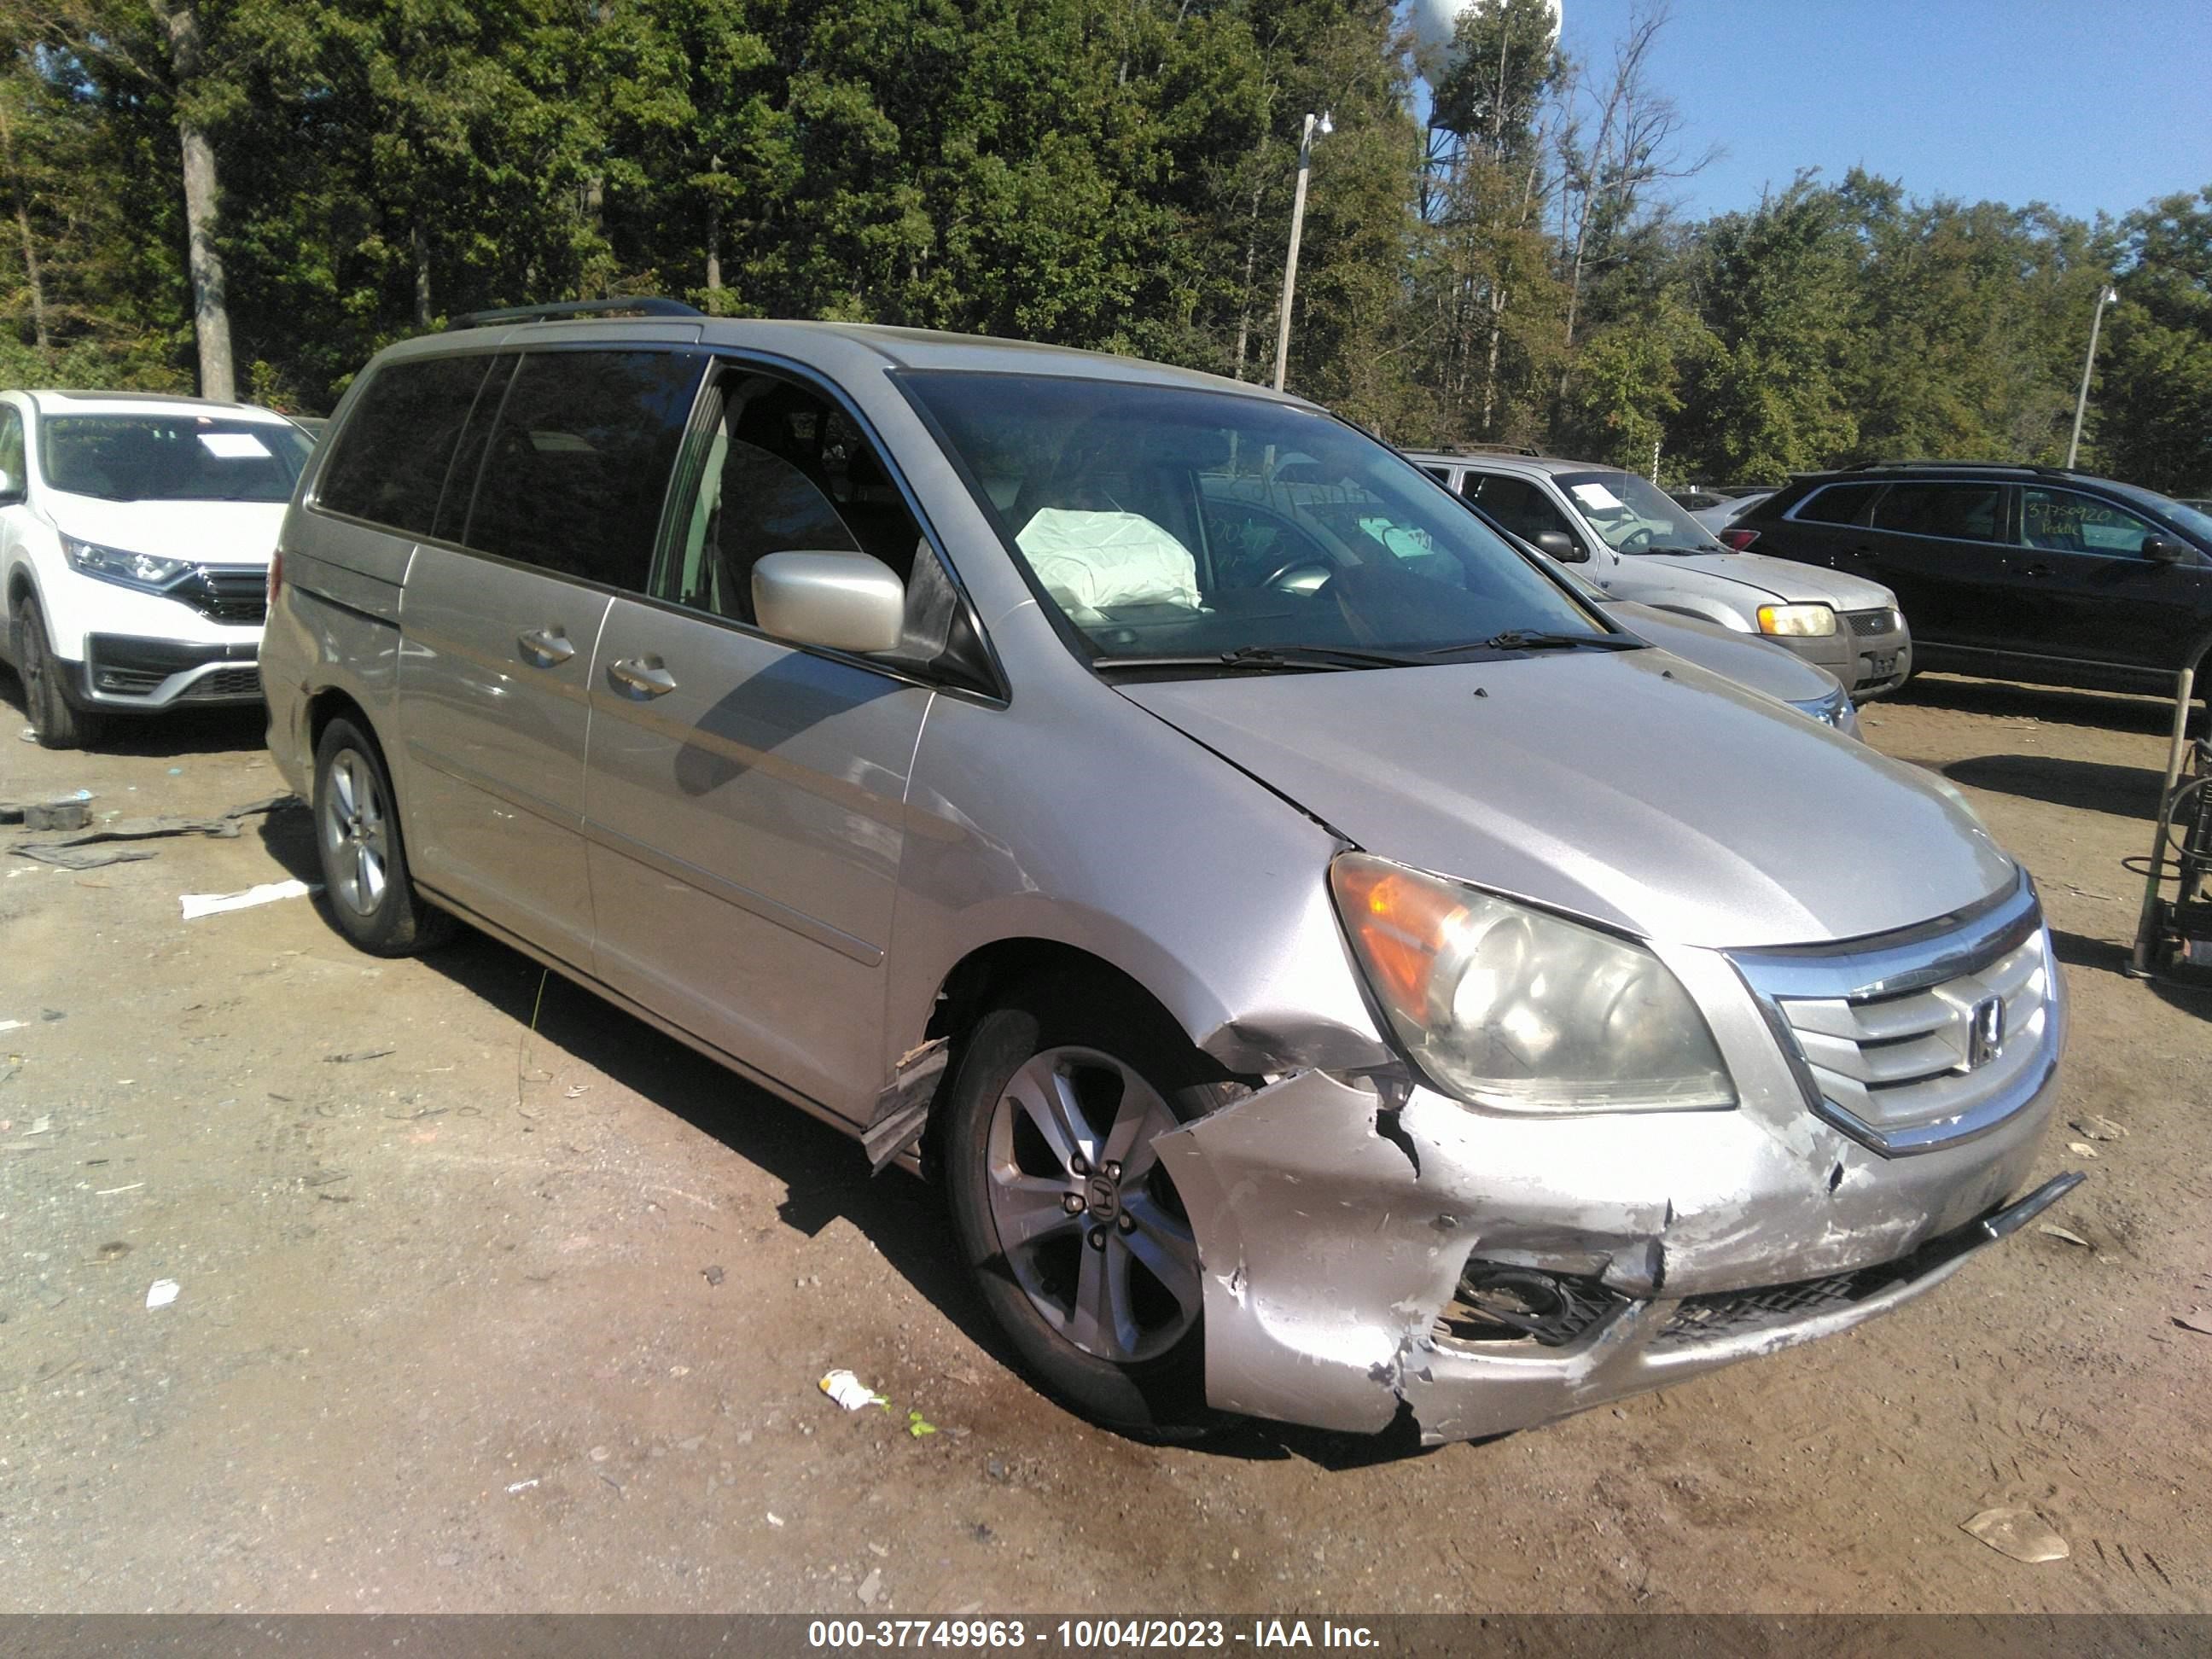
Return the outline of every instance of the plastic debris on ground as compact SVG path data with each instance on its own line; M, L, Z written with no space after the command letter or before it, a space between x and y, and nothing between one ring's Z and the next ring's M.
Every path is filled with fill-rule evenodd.
M169 1305L177 1300L181 1287L176 1280L162 1279L153 1282L147 1294L145 1305L148 1310L155 1310Z
M849 1413L871 1406L889 1409L889 1400L864 1385L851 1370L834 1370L818 1380L817 1388L836 1403Z
M143 860L156 855L149 849L104 844L191 835L234 839L241 835L242 819L261 814L298 808L303 805L295 795L283 793L242 805L214 817L198 818L173 816L114 819L68 834L47 834L39 838L15 842L9 851L64 869L86 870L120 862Z
M2067 1144L2068 1151L2074 1155L2095 1159L2100 1156L2093 1146L2084 1141L2071 1141Z
M2071 1121L2071 1127L2089 1139L2112 1141L2124 1138L2128 1132L2124 1127L2108 1117L2094 1115L2087 1115Z
M2087 1239L2064 1228L2051 1224L2044 1224L2038 1230L2042 1233L2073 1245L2087 1249L2094 1249Z
M191 894L179 896L183 919L189 920L251 908L270 902L321 892L321 884L308 884L295 878L284 881L262 884L241 891L227 894Z
M2021 1562L2031 1564L2068 1559L2071 1547L2033 1511L2011 1509L1990 1509L1980 1512L1961 1524L1962 1529L1998 1552Z
M918 1437L939 1432L936 1426L926 1421L919 1410L908 1410L908 1432L911 1437Z

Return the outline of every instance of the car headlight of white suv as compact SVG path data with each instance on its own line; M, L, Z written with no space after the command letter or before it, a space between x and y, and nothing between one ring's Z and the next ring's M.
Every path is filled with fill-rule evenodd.
M167 592L196 568L193 561L108 548L64 534L59 538L65 562L79 574L140 590L159 593Z
M1468 886L1364 854L1342 854L1331 865L1331 886L1353 949L1373 994L1408 1055L1436 1085L1472 1105L1499 1111L1557 1114L1711 1109L1734 1106L1737 1097L1705 1018L1678 978L1653 952L1638 944Z
M1759 633L1774 637L1828 637L1838 632L1838 613L1830 606L1824 604L1808 603L1760 605L1755 614Z

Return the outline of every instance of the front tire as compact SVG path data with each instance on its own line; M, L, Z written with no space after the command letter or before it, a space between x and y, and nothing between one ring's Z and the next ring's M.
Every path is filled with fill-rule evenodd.
M940 1144L957 1237L985 1302L1029 1367L1049 1391L1103 1426L1150 1439L1192 1438L1220 1424L1204 1398L1202 1273L1190 1224L1152 1140L1232 1097L1216 1072L1158 1018L1093 997L1068 995L1000 1006L980 1019L962 1048Z
M401 957L432 949L450 937L455 922L450 915L426 904L412 886L392 782L378 745L349 720L333 720L317 745L313 807L317 848L330 913L342 933L358 948L380 956Z
M38 600L27 592L17 602L14 612L15 655L24 694L25 710L37 742L50 750L89 749L100 740L105 724L100 714L79 709L67 700L62 683L62 671L54 657Z

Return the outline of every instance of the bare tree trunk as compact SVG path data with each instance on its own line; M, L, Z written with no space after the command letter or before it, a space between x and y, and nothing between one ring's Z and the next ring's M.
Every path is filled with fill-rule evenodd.
M1486 439L1495 436L1493 421L1502 341L1502 319L1506 303L1506 291L1503 285L1492 283L1490 303L1491 318L1488 335L1486 376L1483 391L1481 428Z
M710 194L707 205L705 287L710 291L720 290L723 286L720 252L722 214L720 196Z
M42 362L51 368L52 355L41 270L16 161L12 128L4 105L0 105L0 167L4 167L9 176L32 309L37 347Z
M235 382L224 268L215 239L219 211L219 186L216 152L205 131L188 113L191 90L202 69L202 46L198 14L192 3L168 3L162 15L170 40L180 112L179 120L188 245L188 266L194 295L194 318L201 396L222 402L235 399Z
M414 277L414 313L416 328L420 331L428 331L433 317L430 258L427 238L419 220L411 227L410 236Z
M1237 378L1243 381L1245 351L1252 342L1252 266L1259 257L1259 206L1264 186L1255 183L1252 187L1252 228L1245 236L1245 283L1243 299L1237 301ZM1267 153L1264 143L1261 148L1261 155Z

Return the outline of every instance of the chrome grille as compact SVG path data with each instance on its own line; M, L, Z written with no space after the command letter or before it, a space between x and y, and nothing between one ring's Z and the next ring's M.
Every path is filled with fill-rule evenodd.
M2061 1015L2057 974L2034 896L2024 879L1997 903L1950 927L1802 954L1743 952L1735 960L1776 1024L1815 1109L1864 1143L1892 1156L1928 1151L1983 1133L2027 1103L2046 1081L2056 1061Z
M267 572L261 568L203 567L173 590L173 595L211 619L234 623L262 623L265 619Z
M1901 619L1895 609L1884 608L1874 610L1846 612L1843 615L1855 634L1862 635L1879 635L1896 631L1901 626Z

